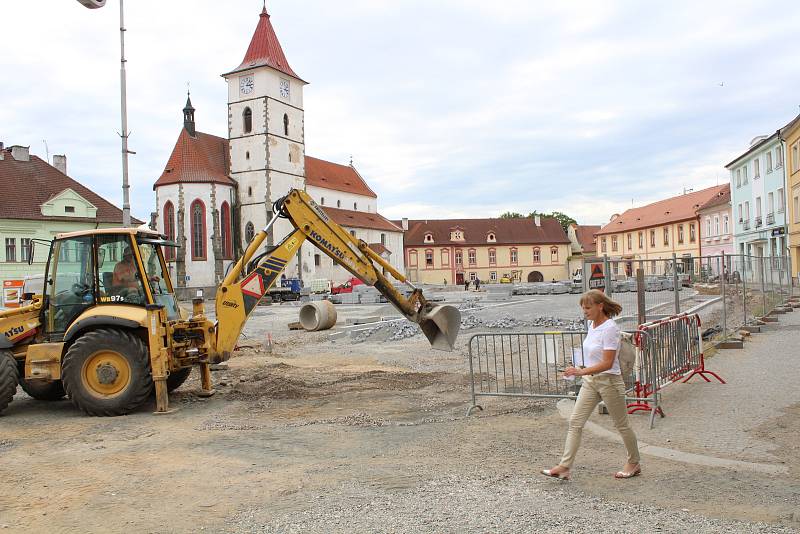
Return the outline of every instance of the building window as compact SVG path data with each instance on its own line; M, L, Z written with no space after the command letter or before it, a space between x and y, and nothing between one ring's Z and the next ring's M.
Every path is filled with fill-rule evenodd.
M614 252L618 250L618 240L617 236L612 236L611 239L611 248L612 252Z
M745 201L744 206L745 219L748 221L750 220L750 208L749 201ZM760 203L759 201L759 205L760 207Z
M463 241L464 237L462 231L458 230L453 230L455 231L451 231L450 238L451 241Z
M655 230L651 230L650 233L650 245L651 247L655 247L656 245L656 234Z
M551 247L550 251L551 253L551 263L558 263L558 248L556 247Z
M797 171L800 166L800 144L796 143L791 147L791 169L793 173Z
M719 236L720 234L720 223L719 216L715 216L714 221L714 235Z
M6 254L6 262L16 262L16 238L5 238Z
M357 204L355 201L353 205L353 210L356 211L357 211L358 207L357 209Z
M463 265L463 253L460 249L455 252L455 264L459 266Z
M541 261L540 248L537 247L533 249L533 263L538 265ZM603 241L603 245L605 243L604 239Z
M663 230L663 243L665 246L669 245L669 229L670 228L666 227Z
M232 259L233 255L231 232L231 212L229 204L227 202L223 202L221 209L221 229L220 229L222 241L222 253L224 259Z
M490 242L496 242L496 238L494 233L489 233L487 236L487 241Z
M75 207L73 206L65 206L65 213L75 213Z
M249 107L245 107L243 114L243 130L245 134L251 133L252 129L252 111Z
M320 267L321 265L321 256L319 253L315 253L317 254L314 254L314 263L315 267Z
M723 230L725 234L729 234L729 219L728 215L724 215L723 218Z
M385 233L381 233L380 236L380 243L385 246L386 246L386 235Z
M737 188L741 187L742 183L741 182L741 169L737 169L736 172L736 186Z
M768 196L768 202L767 211L768 215L770 215L774 214L774 204L775 206L774 197L774 193L769 191Z
M683 244L684 242L684 228L682 224L678 226L678 244Z
M477 273L473 272L471 272L469 276L471 282L474 282L477 278Z
M197 199L191 204L190 214L191 212L191 245L192 259L202 261L206 260L206 233L205 206L201 200Z
M468 252L468 259L469 265L473 266L477 264L476 251L475 249L470 249Z
M490 281L492 282L496 282L497 280L497 272L495 271L491 271L490 274Z
M783 163L782 151L780 146L775 149L775 167L778 168L782 167Z
M696 241L696 231L695 224L690 222L689 227L689 235L690 243L695 243Z
M633 234L629 233L627 235L627 248L629 251L632 250L632 235Z
M747 186L748 182L748 167L746 166L742 168L742 184Z
M441 263L443 267L449 267L450 259L449 250L445 249L441 249Z
M496 263L496 250L494 249L489 249L488 254L489 260L489 264L491 265L495 265Z
M246 156L246 160L249 160L250 158L250 152L248 151L246 151L245 156Z
M352 235L350 236L356 237L356 232L355 230L351 230L348 232Z
M433 257L433 251L429 249L425 251L425 262L426 268L433 268L434 264Z
M254 230L254 226L252 222L247 222L245 228L245 236L246 244L249 244L253 239L255 234Z
M283 120L284 130L284 135L288 137L289 133L289 119L288 114L284 114Z
M424 242L427 243L432 243L434 242L433 235L430 233L426 233L424 237Z
M337 208L341 208L341 200L337 200Z
M760 158L757 158L753 160L754 175L754 179L758 179L760 176Z
M785 210L784 188L779 188L777 191L778 203L777 212L782 214Z
M707 217L706 220L706 236L711 236L712 234L711 225L711 221L710 217Z
M644 248L644 233L641 231L639 231L638 234L638 247L640 250Z
M164 205L164 233L168 241L175 241L176 237L175 232L175 216L174 207L170 200ZM175 258L175 247L164 247L164 253L166 261L173 261Z
M248 186L247 193L248 191L248 196L251 197L252 197L252 186Z
M651 260L651 265L650 263L651 270L651 274L656 274L657 268L657 264L655 260Z
M516 248L512 248L511 250L510 248L510 263L513 264L517 264L518 262L518 252Z
M607 244L606 239L607 238L603 237L601 239L601 251L602 253L606 253L607 251Z
M418 264L418 255L416 250L413 250L409 252L409 265L415 268Z
M766 155L766 172L768 173L772 172L773 168L772 159L772 152L767 150Z
M20 243L20 260L23 262L29 262L29 255L31 243L31 238L21 238Z

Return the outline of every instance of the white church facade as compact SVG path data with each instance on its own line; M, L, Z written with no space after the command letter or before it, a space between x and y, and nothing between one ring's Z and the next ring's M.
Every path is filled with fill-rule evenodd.
M228 85L228 138L197 132L195 125L195 111L189 98L184 109L184 126L162 174L155 183L157 229L180 246L167 252L172 277L179 288L203 288L209 297L232 262L239 256L255 233L264 227L273 214L273 203L293 188L305 189L333 220L367 243L403 273L403 230L379 214L377 196L352 165L343 165L307 156L305 152L303 90L306 83L289 66L271 23L269 13L264 9L244 59L239 66L223 75ZM295 259L285 270L287 277L299 277L307 284L310 279L325 278L336 284L352 276L309 243L304 243ZM279 219L265 243L265 248L275 244L292 231L291 223Z

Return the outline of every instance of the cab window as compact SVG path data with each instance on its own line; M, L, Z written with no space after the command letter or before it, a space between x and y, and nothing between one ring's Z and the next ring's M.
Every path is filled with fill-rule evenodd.
M100 303L122 303L143 305L147 303L146 297L130 239L128 235L98 235L98 278L100 286L99 297Z
M140 255L144 266L145 272L155 304L159 304L164 306L168 319L172 320L178 318L178 309L176 300L167 283L167 276L164 271L164 265L160 258L157 245L146 243L140 243L139 246Z
M49 332L63 333L76 318L86 309L95 304L95 286L93 253L91 236L56 241L51 259L50 274L47 279L48 293L48 305L45 311L46 317L45 323Z

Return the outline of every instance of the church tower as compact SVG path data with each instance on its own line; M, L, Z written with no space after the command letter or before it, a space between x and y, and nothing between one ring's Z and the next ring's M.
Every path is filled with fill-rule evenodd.
M290 67L275 33L265 6L259 17L259 21L243 60L238 67L222 75L228 84L228 127L230 175L238 184L241 247L245 247L254 234L264 227L271 216L273 202L287 194L289 188L305 188L305 162L303 89L306 84ZM272 244L293 230L289 222L280 220L265 245ZM286 268L290 277L300 274L299 265Z

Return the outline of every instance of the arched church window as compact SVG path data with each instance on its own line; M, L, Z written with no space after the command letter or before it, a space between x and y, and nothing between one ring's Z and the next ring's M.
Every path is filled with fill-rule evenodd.
M250 133L252 130L252 111L249 107L245 107L243 114L243 129L244 133Z
M245 236L246 244L249 244L251 242L255 235L254 226L252 222L248 222L245 227Z
M174 206L170 200L164 205L164 234L168 241L175 241L175 217ZM174 261L175 257L175 247L164 247L164 253L166 261Z
M203 203L200 199L196 199L191 205L190 211L191 215L191 242L192 260L203 261L207 260L206 253L206 234L205 207Z
M284 130L284 135L287 136L289 135L289 119L288 114L284 114L283 118Z
M221 226L222 248L223 259L232 259L233 255L231 233L231 212L229 204L227 202L223 202L221 209Z

